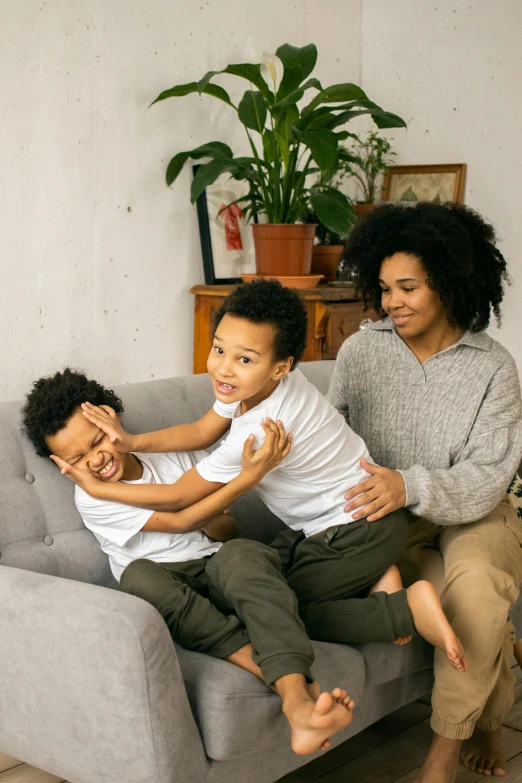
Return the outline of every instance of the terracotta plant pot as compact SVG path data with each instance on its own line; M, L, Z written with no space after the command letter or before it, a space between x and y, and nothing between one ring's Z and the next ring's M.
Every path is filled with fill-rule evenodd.
M377 204L371 203L355 203L353 206L359 222L365 218L371 212L376 208Z
M315 236L316 224L252 224L255 249L257 274L265 276L283 276L306 275L310 274L313 242Z
M327 281L334 281L337 277L337 271L344 248L344 245L314 245L312 255L312 264L311 268L312 274L322 274Z

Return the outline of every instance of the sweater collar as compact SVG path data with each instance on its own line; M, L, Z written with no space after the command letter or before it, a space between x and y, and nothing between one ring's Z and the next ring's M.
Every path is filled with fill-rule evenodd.
M467 330L460 340L446 350L452 349L460 345L465 345L485 351L491 351L492 339L485 331L473 332ZM387 317L379 321L371 323L368 328L381 331L388 331L397 333L390 319Z

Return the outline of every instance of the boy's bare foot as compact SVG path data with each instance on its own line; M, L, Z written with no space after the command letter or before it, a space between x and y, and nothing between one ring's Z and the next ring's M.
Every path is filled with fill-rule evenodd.
M506 764L501 741L501 727L491 732L475 729L473 736L463 745L462 759L463 763L470 769L483 775L506 776Z
M261 670L254 662L252 658L253 650L252 645L248 643L237 651L226 658L227 661L242 668L258 677L259 679L264 680Z
M330 748L329 739L338 731L348 726L352 722L354 703L343 689L337 688L330 693L326 692L319 694L319 685L315 683L307 688L308 696L286 699L283 705L283 711L291 727L291 742L293 751L301 756Z
M396 565L391 565L379 580L374 584L370 590L370 594L378 592L384 592L388 594L392 594L398 592L403 589L402 581L399 570ZM397 645L403 645L408 643L412 640L412 636L403 636L397 638L393 643Z
M432 744L425 762L414 779L414 783L454 783L458 765L461 740L451 740L434 734Z
M433 645L445 652L450 663L460 672L466 672L468 667L464 654L463 646L455 634L446 617L435 589L430 582L422 580L415 583L406 590L408 604L411 611L416 629L421 636Z

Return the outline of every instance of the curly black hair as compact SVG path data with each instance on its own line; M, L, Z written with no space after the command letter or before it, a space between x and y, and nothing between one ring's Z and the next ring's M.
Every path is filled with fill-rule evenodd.
M301 298L294 290L282 286L280 282L274 279L258 279L248 283L241 284L227 296L214 316L214 330L216 330L223 317L227 314L259 324L272 324L276 330L276 336L273 348L274 361L281 361L293 356L292 371L301 358L306 345L307 315L305 306Z
M23 429L34 446L37 454L43 457L51 454L44 438L54 435L63 428L76 409L84 402L90 402L95 405L109 405L120 415L123 411L123 404L113 391L105 388L95 381L89 379L82 372L67 368L48 377L43 377L34 382L32 390L27 396L22 412Z
M397 252L407 253L418 258L426 270L429 286L439 294L450 323L477 332L487 328L492 310L499 324L501 315L500 306L504 293L504 284L510 284L506 261L496 245L497 238L494 228L475 211L467 206L452 203L438 204L419 202L413 205L385 204L378 207L352 231L346 245L345 260L355 268L358 292L367 308L371 306L382 315L379 271L383 260Z

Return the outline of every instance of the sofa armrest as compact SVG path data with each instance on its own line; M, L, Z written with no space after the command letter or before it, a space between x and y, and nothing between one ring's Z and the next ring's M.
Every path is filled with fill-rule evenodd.
M78 783L201 783L206 776L207 763L199 733L191 713L175 651L168 629L156 609L140 599L106 588L1 565L0 570L0 751Z

